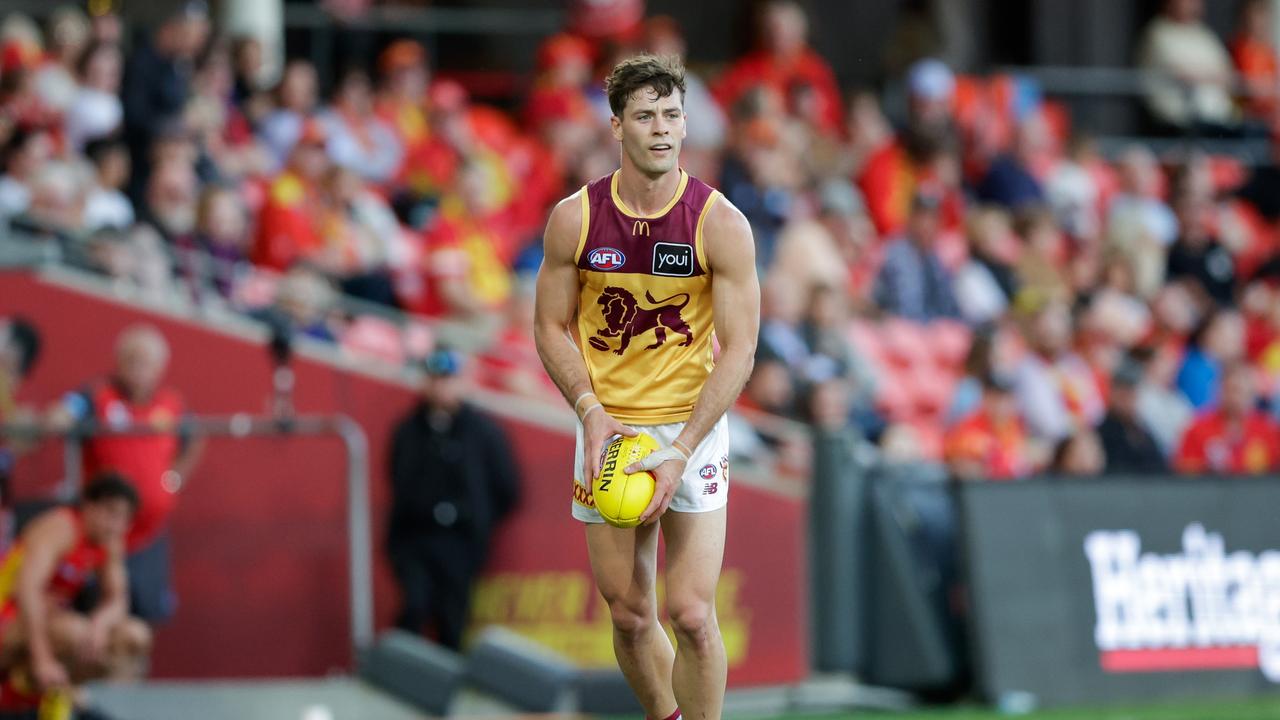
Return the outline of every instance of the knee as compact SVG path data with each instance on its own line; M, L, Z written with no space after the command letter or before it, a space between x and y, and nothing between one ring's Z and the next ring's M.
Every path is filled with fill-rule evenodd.
M619 633L629 636L634 635L639 635L655 625L655 613L652 604L646 599L623 597L606 598L610 613L613 626Z
M114 649L121 653L134 656L145 656L149 654L153 643L153 636L150 627L136 618L127 618L113 628L111 642Z
M699 644L710 636L710 631L714 625L714 605L709 601L699 598L671 598L668 604L668 614L675 632L682 642Z

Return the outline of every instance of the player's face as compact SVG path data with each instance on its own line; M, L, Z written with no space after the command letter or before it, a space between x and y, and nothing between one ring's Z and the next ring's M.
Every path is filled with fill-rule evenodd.
M653 88L643 88L632 95L623 111L621 118L615 116L610 120L614 136L622 145L623 153L637 169L646 174L655 177L671 171L677 167L680 148L686 133L686 117L683 109L681 93L677 90L665 97L660 97Z
M86 532L93 541L99 544L105 544L121 540L125 537L132 520L132 507L126 500L119 498L112 499L86 504L83 511Z

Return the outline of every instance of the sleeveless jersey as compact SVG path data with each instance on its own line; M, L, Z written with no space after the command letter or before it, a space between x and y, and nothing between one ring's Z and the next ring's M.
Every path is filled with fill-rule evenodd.
M667 206L653 215L641 215L628 208L617 193L618 171L589 183L580 193L583 217L576 259L581 285L577 322L578 340L595 393L606 410L621 422L645 426L686 421L712 368L712 289L702 238L703 221L721 193L681 170L676 194Z
M78 510L63 507L55 512L72 513L77 530L77 540L73 547L58 559L53 576L49 580L45 592L61 606L69 606L93 574L105 564L107 556L106 549L90 541L84 533L82 516ZM17 609L16 596L18 575L21 569L25 553L23 543L20 538L0 559L0 621L16 616Z

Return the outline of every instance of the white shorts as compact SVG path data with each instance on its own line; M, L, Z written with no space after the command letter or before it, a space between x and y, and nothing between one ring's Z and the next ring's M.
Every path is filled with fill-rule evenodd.
M678 488L669 506L671 511L692 513L713 511L724 507L728 500L729 427L727 415L720 418L693 452ZM578 423L576 434L572 512L573 517L583 522L600 523L605 522L594 506L589 482L583 480L583 427ZM664 447L669 446L684 428L684 422L659 425L628 425L636 430L650 434Z

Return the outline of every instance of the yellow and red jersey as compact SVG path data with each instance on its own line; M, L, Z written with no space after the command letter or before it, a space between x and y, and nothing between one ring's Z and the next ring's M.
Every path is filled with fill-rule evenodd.
M69 606L85 585L105 564L108 554L104 547L93 542L85 535L82 515L77 509L61 508L53 512L70 514L77 530L77 537L73 547L58 558L54 571L46 585L45 594L61 606ZM20 538L0 559L0 621L7 621L17 616L17 583L26 553L24 541Z

